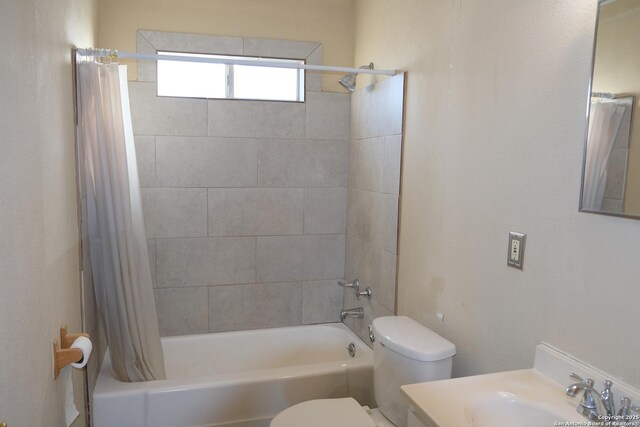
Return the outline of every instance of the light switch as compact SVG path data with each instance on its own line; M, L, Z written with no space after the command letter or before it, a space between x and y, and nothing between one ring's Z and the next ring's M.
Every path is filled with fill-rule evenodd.
M509 266L523 270L523 261L525 244L526 234L519 233L515 232L509 232L509 241L507 263Z

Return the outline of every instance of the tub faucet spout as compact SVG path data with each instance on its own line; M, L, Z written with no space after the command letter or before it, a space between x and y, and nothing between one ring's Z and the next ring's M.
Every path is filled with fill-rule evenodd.
M341 321L344 321L347 317L362 318L364 317L364 311L362 307L358 307L358 308L345 309L341 311L340 316Z

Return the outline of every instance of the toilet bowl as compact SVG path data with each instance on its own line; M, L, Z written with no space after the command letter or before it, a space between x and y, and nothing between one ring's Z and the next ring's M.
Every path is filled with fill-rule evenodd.
M270 427L386 427L390 426L405 427L408 407L399 387L408 384L451 378L452 359L457 349L453 344L420 324L405 316L388 316L375 319L372 324L375 337L374 350L374 396L379 408L372 410L362 406L353 398L311 400L290 407L279 413L270 423Z

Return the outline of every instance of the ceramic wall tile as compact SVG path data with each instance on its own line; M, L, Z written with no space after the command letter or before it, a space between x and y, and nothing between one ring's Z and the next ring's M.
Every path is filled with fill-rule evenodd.
M309 188L304 190L304 234L344 234L346 231L346 226L347 192L345 188Z
M209 189L209 235L214 236L277 235L302 234L303 228L303 189L273 189L269 188L251 189L219 189Z
M155 289L154 292L160 332L161 336L182 335L201 333L206 333L208 330L208 287L187 287L182 288Z
M302 236L288 236L258 237L257 246L257 282L266 282L335 279L342 278L344 273L344 235L306 235Z
M315 92L308 92L306 100L306 137L309 139L321 139L325 140L330 139L345 140L349 139L350 95L345 93Z
M186 188L142 188L142 197L146 232L148 238L163 237L207 237L207 196L206 189Z
M255 283L256 242L254 237L219 237L215 238L156 239L157 262L157 287L201 286L244 283Z
M209 288L209 332L237 330L256 329L297 325L301 324L302 316L302 283L298 282L290 283L276 283L218 286Z
M329 280L327 281L308 281L303 283L302 302L302 323L306 324L336 322L340 321L340 312L342 308L342 288L339 287L336 280Z
M305 138L305 103L290 102L257 101L241 100L208 100L208 131L210 136L227 137L283 138Z
M192 136L207 136L207 101L202 99L170 97L157 97L156 84L148 82L129 82L129 89L132 123L134 133L138 135L169 135Z
M188 137L158 137L156 145L156 172L158 185L165 187L254 187L257 183L257 141L253 139L240 138Z

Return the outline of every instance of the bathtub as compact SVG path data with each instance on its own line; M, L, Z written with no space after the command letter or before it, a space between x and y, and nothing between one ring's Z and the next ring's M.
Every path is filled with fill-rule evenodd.
M363 405L372 405L373 352L342 323L327 324L171 337L162 339L167 379L138 383L123 383L112 377L108 352L103 362L93 395L92 422L95 427L211 427L215 426L236 427L267 427L271 419L280 411L294 404L311 399L353 396ZM350 343L355 343L355 356L351 357L347 349Z

